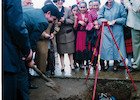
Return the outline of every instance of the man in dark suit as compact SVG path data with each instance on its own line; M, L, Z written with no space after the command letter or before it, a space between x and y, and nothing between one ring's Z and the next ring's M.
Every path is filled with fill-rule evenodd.
M27 72L25 67L25 69L23 69L23 72L25 73L22 74L21 73L18 74L21 74L21 75L19 75L19 81L20 83L19 88L21 84L22 86L23 84L23 83L24 82L24 86L25 85L28 85L29 89L36 89L39 87L36 85L32 85L31 82L32 76L29 72L29 69L27 65ZM33 3L32 0L21 0L22 6L22 7L27 6L33 7ZM29 81L26 83L25 82L23 81L22 81L22 80L21 76L23 76L23 74L24 74L25 74L29 76L25 76L27 77L23 79L24 80L26 80L25 79ZM23 62L21 61L22 66L23 64ZM28 91L26 89L25 87L25 91ZM21 97L20 94L19 97ZM25 65L25 64L24 63L24 65ZM24 95L24 97L25 97L25 96Z
M46 29L47 29L48 23L48 21L54 21L59 11L57 10L55 6L51 5L49 7L45 7L45 9L41 10L36 10L37 12L34 10L31 11L31 17L29 13L23 13L28 16L26 21L26 16L24 16L24 19L26 23L26 27L23 19L23 17L21 5L21 1L19 0L4 0L3 2L4 22L4 30L3 47L3 51L4 57L3 55L4 77L4 82L3 80L4 88L4 100L17 100L17 96L17 93L18 93L18 96L20 93L23 97L19 99L18 100L29 100L28 95L28 89L27 85L24 84L25 83L24 81L23 85L18 83L19 81L18 79L22 79L20 81L23 82L24 76L24 75L27 76L25 68L25 63L26 61L26 65L29 67L31 67L34 65L34 61L32 59L32 52L31 48L32 48L34 52L35 50L36 43L42 32ZM24 57L25 62L23 60L22 62L22 59L20 59ZM29 23L30 19L33 22ZM17 87L17 85L19 91L17 92ZM27 89L24 91L25 87ZM41 20L41 22L38 21ZM29 35L28 33L29 31ZM30 36L30 40L29 38ZM25 74L24 72L25 70ZM19 74L20 72L20 76Z
M20 70L21 68L20 63L19 63L21 58L20 57L21 52L27 62L28 66L31 67L33 66L34 62L31 58L32 58L32 52L30 44L28 32L26 28L25 24L23 20L22 8L20 4L21 4L21 1L19 0L3 0L3 19L4 17L3 38L2 42L3 44L3 65L4 75L3 86L4 84L3 90L4 96L4 100L16 100L17 94L17 84L18 74L17 74Z
M58 16L59 18L59 12L57 7L52 4L48 4L50 5L45 6L41 9L36 9L32 7L28 6L24 6L23 9L23 16L27 29L29 33L30 42L31 46L31 50L32 49L34 53L35 51L37 42L39 38L43 32L43 31L47 29L49 22L54 22L54 21ZM29 100L29 94L28 96L29 92L28 87L29 86L29 88L36 88L36 87L31 85L29 81L29 85L28 83L28 74L27 70L25 66L25 64L22 60L20 63L22 67L22 73L21 71L18 75L18 82L19 80L18 89L18 100Z
M27 29L28 30L30 39L31 47L33 51L34 53L35 51L36 45L39 38L45 29L47 29L49 23L54 23L55 20L57 20L55 19L59 17L59 13L58 9L55 5L51 4L47 4L49 5L45 5L42 9L36 9L32 7L28 6L24 6L23 9L23 15Z

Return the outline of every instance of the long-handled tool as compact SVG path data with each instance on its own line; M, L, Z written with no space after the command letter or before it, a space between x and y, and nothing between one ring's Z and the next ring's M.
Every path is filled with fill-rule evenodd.
M86 85L87 81L91 67L92 67L92 65L95 55L97 48L100 37L101 33L102 25L100 29L100 30L96 44L94 50L93 55L91 61L90 67L89 67L88 72L85 83Z
M122 59L126 69L127 69L127 71L132 82L135 89L136 90L137 90L133 80L128 69L128 67L127 67L123 57L119 48L114 37L112 32L107 22L108 21L104 21L103 23L102 21L102 24L100 32L98 38L100 37L100 33L101 35L100 46L99 50L98 59L96 71L96 75L95 80L94 87L92 100L94 100L95 96L97 82L98 74L98 70L100 59L101 50L103 35L104 31L104 27L106 24L108 28L114 41L117 48ZM86 83L85 81L86 84L88 77L89 73L89 71L86 79ZM93 54L92 61L94 59L94 55L96 54ZM94 52L95 52L97 47L96 48L95 46L95 48ZM98 43L98 39L96 45L97 46ZM90 67L89 70L90 72Z
M98 70L100 61L100 57L102 45L103 34L104 30L103 32L104 28L104 24L106 23L102 23L102 26L101 31L102 29L101 35L100 44L99 51L97 64L96 73L95 81L94 86L93 95L92 100L94 100L95 96L96 88L98 75Z
M123 57L121 52L117 44L112 32L108 24L107 25L109 30L111 34L115 44L117 48L122 59L126 69L127 69L127 71L132 82L135 89L136 90L137 90L133 80L127 66L126 65L126 64Z
M49 78L45 77L47 76L43 74L37 67L33 66L32 68L33 68L46 82L47 80L46 85L51 88L57 92L60 92L60 86L57 85L54 81Z

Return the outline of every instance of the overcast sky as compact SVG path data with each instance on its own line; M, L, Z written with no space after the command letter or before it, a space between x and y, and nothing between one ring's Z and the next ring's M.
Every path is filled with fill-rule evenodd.
M33 0L34 6L36 8L42 8L42 7L44 4L45 0ZM71 5L76 4L76 0L65 0L64 6L66 7L73 6ZM104 3L108 0L100 0L101 4L101 6L105 4ZM88 2L91 0L85 0L87 3L88 5ZM120 0L116 0L114 1L120 2Z

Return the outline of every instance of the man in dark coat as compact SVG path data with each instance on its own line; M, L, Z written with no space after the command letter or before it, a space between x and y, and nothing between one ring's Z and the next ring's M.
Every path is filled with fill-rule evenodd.
M32 7L28 6L24 6L23 9L23 16L27 29L29 33L30 42L31 46L31 50L32 49L34 53L35 51L37 42L44 30L46 30L48 26L49 22L54 22L54 21L58 16L59 18L59 12L57 7L52 4L50 4L45 6L41 9L36 9ZM25 64L22 60L20 63L22 67L22 72L19 73L18 80L19 81L18 88L18 100L29 100L29 95L28 95L29 93L28 86L31 86L30 81L28 85L28 74L27 70L25 66Z
M36 45L37 42L39 38L45 29L47 29L49 21L50 23L54 23L55 19L59 17L59 13L58 9L55 5L51 4L47 4L49 5L45 5L42 9L36 9L32 7L26 6L23 7L23 15L27 29L29 33L30 41L32 50L35 51Z
M17 80L19 76L20 75L16 73L20 73L21 76L23 80L23 78L26 73L23 72L22 75L20 72L24 70L25 70L25 65L21 58L23 58L20 56L25 56L25 61L29 62L26 64L30 67L32 67L34 63L32 59L32 52L31 47L35 52L35 47L36 43L42 32L46 29L47 29L48 23L48 21L54 21L58 13L57 14L58 9L56 9L56 7L52 5L47 6L49 7L44 7L47 9L39 10L39 9L35 11L37 11L36 13L33 9L33 13L32 13L23 13L28 15L26 16L28 16L27 21L24 15L24 17L26 24L23 22L23 17L21 5L21 1L19 0L4 0L3 5L4 9L4 30L3 47L3 51L4 57L3 61L4 71L4 100L16 100L17 98L17 85L19 85ZM24 83L19 89L25 89ZM26 93L28 93L28 91L25 92L21 91L21 94ZM28 22L28 21L32 20L32 24ZM39 20L41 20L41 23L39 23ZM26 27L28 28L28 32L26 28ZM26 94L27 96L25 97L28 97L28 94ZM25 98L27 100L30 98ZM28 14L29 14L33 15L31 16ZM20 99L20 100L24 99L24 98ZM29 35L28 33L29 30ZM30 40L29 38L30 35ZM37 17L38 15L38 19Z
M26 61L29 60L28 62L28 66L30 67L34 65L33 60L31 60L32 56L32 52L29 40L29 37L28 32L26 28L25 24L23 20L23 16L22 12L21 1L19 0L3 0L3 14L4 21L3 34L3 38L2 42L3 44L3 60L4 78L3 83L4 87L3 91L4 95L4 100L16 100L17 95L17 80L18 74L17 74L20 70L21 68L20 63L19 63L21 58L20 57L20 53L22 53L25 58Z

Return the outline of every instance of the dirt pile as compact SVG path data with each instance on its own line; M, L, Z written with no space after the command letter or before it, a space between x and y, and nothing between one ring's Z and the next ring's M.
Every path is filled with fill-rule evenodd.
M121 82L114 81L116 82L108 82L104 84L99 84L97 87L97 91L96 96L100 95L102 93L107 93L108 96L112 96L116 98L114 99L121 100L128 100L130 98L131 94L131 90L128 85L128 84L125 83L120 81Z
M92 100L93 90L93 88L94 80L88 80L87 85L85 85L85 79L62 79L56 78L52 79L61 87L61 89L60 93L58 93L50 88L46 86L44 80L43 80L40 78L36 78L33 82L32 80L32 84L38 85L39 87L39 88L34 90L30 90L30 100ZM101 93L107 93L107 96L112 96L117 100L140 100L139 95L138 93L138 96L136 91L135 91L133 86L131 82L117 81L102 80L98 80L96 92L96 99L94 100L99 100L99 95L100 97ZM136 84L139 94L140 92L140 82L137 82Z

